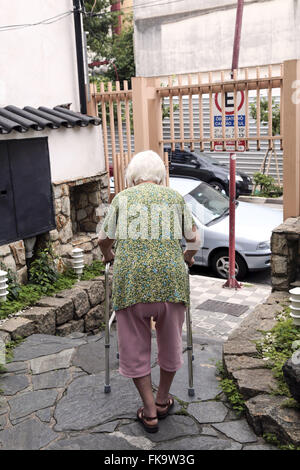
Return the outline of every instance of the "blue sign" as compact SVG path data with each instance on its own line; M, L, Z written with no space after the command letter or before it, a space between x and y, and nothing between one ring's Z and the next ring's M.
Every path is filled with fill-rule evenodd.
M226 115L225 123L226 127L234 127L234 116L232 115ZM222 127L222 116L214 116L214 127ZM239 115L238 118L238 127L245 127L245 115Z

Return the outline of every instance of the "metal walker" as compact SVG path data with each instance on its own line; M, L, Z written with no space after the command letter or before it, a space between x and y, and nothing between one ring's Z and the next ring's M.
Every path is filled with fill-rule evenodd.
M105 270L105 378L104 393L111 393L110 376L110 336L111 326L115 318L115 313L114 311L110 317L109 310L110 310L109 301L109 275L110 263L106 263ZM193 382L193 350L192 327L191 319L190 314L190 309L189 305L186 309L186 317L187 339L187 345L183 352L187 351L188 359L188 396L194 396L195 394ZM188 280L189 284L189 269L186 265ZM119 358L119 352L117 352L117 358Z

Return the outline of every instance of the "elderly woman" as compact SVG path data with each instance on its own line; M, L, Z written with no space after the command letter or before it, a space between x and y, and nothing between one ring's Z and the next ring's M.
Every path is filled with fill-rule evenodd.
M184 321L185 307L189 301L189 294L185 262L190 266L194 263L193 257L197 250L197 231L190 214L181 195L172 189L163 186L167 174L161 158L153 151L145 151L135 155L127 168L126 178L129 188L117 194L113 200L103 224L99 242L104 262L114 262L112 296L113 308L116 312L120 361L119 370L122 375L133 379L142 399L144 406L137 411L137 417L147 432L158 432L158 419L165 418L174 404L174 399L168 395L176 371L182 366L182 326ZM156 323L156 333L158 348L158 363L160 367L160 381L155 402L152 390L151 375L151 316ZM187 248L183 254L180 243L183 234L187 242ZM116 239L115 254L112 248Z

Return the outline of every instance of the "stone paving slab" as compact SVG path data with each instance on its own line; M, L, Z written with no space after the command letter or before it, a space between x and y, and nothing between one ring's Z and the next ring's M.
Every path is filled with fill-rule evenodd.
M104 333L89 336L79 332L66 337L43 335L32 335L15 349L13 361L8 366L8 372L1 377L7 392L0 399L0 449L115 450L237 450L265 446L263 441L252 433L244 418L237 417L231 409L221 391L216 373L216 362L221 360L223 339L239 325L239 318L213 311L204 319L205 312L199 311L195 314L195 306L208 299L219 299L232 303L237 293L222 289L223 281L200 277L197 281L194 275L191 280L191 290L194 339L194 360L193 364L195 397L188 397L187 353L184 354L184 365L176 375L171 391L175 399L175 405L168 418L159 422L160 431L153 435L146 433L136 418L136 411L141 404L138 394L131 380L121 376L117 370L115 333L112 333L111 350L111 394L104 394ZM254 301L243 291L237 300L250 307L241 317L246 318L254 302L270 293L263 289L250 288ZM157 345L153 337L152 374L154 386L159 386L159 368L157 364ZM232 354L232 346L227 353ZM81 310L77 305L79 316Z

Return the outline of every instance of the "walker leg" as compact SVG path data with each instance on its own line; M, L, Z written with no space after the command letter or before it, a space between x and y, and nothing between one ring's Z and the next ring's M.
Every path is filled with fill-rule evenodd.
M109 358L110 352L110 335L109 312L109 280L108 278L110 263L107 263L105 269L105 380L104 393L110 393L111 389L110 382L110 366L109 362L110 356Z

